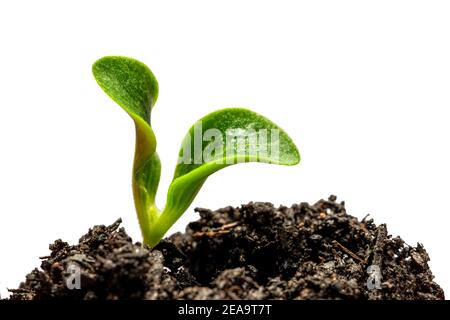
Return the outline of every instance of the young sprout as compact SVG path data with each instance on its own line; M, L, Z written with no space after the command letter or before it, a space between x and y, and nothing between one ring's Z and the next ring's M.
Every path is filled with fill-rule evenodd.
M247 162L259 162L283 165L294 165L300 162L299 152L290 137L278 126L266 118L250 110L239 108L229 108L216 111L205 116L193 125L183 140L174 176L169 188L165 207L161 210L155 205L155 197L160 179L161 165L156 149L156 138L151 126L151 112L158 96L158 84L156 78L146 65L132 58L117 56L106 56L95 62L92 69L95 79L104 92L125 110L134 121L136 129L136 142L132 182L134 200L138 218L145 244L154 247L171 227L188 208L209 175L232 164Z

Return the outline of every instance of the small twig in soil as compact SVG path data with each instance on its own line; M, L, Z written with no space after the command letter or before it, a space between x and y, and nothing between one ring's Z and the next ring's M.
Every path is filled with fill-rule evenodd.
M381 269L383 261L383 256L387 235L387 229L385 224L381 224L377 229L377 236L376 238L374 247L372 251L373 255L372 261L372 265L374 265ZM370 300L379 299L379 293L377 290L373 290L368 293L368 297Z
M359 261L364 264L368 263L367 262L367 261L361 258L357 255L344 246L336 240L333 240L332 243L334 246L340 249L354 259Z
M7 291L13 293L28 293L32 291L28 289L17 288L19 289L11 289L7 288Z
M372 249L373 255L372 264L375 265L379 266L381 268L383 256L383 254L385 242L387 235L387 229L385 224L381 224L378 228L377 232L377 236L373 250Z
M109 232L112 232L118 229L118 228L122 222L122 219L120 218L118 218L114 223L107 227L107 228Z
M232 228L239 224L238 222L233 222L220 226L222 227L212 229L212 230L207 231L203 232L197 232L193 234L193 237L200 237L204 236L213 237L217 235L226 234L230 232L231 232L231 228Z

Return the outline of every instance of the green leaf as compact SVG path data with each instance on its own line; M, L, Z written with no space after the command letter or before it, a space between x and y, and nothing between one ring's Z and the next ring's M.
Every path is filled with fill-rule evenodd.
M138 138L139 156L145 158L153 153L156 148L156 139L151 126L151 110L158 97L158 84L156 78L148 67L140 61L131 58L119 56L106 56L96 61L92 68L95 79L104 92L124 109L135 121Z
M138 116L150 125L150 118L151 110L157 99L158 95L158 84L156 79L151 71L146 65L139 61L131 58L119 56L106 56L96 61L93 66L93 73L97 82L104 91L127 112L132 116Z
M285 165L294 165L300 162L300 155L295 145L289 136L279 127L274 123L261 115L246 109L237 108L221 109L212 113L199 120L189 131L183 141L179 156L179 162L175 171L173 180L169 188L166 206L158 220L158 229L161 229L159 233L165 233L190 205L209 175L223 168L237 163L248 162L258 162ZM155 234L156 238L160 235Z
M161 169L159 157L156 152L156 139L151 126L151 110L158 97L158 84L156 78L148 67L141 62L131 58L118 56L107 56L96 61L92 68L95 79L104 92L125 110L135 122L136 132L136 144L133 171L133 193L140 226L145 240L149 233L148 229L157 216L157 210L154 204L155 197L159 182Z

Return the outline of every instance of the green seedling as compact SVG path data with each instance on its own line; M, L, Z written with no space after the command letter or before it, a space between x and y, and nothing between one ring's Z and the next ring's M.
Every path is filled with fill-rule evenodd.
M132 181L134 201L140 226L145 244L154 247L171 227L189 207L208 176L217 171L233 164L244 162L258 162L285 165L296 165L300 160L299 152L290 137L280 128L270 120L250 110L239 108L229 108L216 111L205 116L193 125L183 140L173 178L169 188L165 207L161 210L155 205L155 197L160 179L161 165L156 149L156 138L151 125L151 112L158 96L158 83L150 69L144 64L132 58L117 56L107 56L96 61L93 66L93 73L97 82L107 95L123 108L134 121L136 130L136 142Z

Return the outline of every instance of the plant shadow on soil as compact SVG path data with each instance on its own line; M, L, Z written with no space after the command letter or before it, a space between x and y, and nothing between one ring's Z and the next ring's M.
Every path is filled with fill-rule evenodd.
M282 206L276 209L271 203L250 203L239 208L228 207L214 211L197 208L200 219L188 225L185 233L177 233L164 240L152 250L140 243L133 243L123 228L119 228L120 219L110 226L95 226L72 247L59 239L50 245L51 255L42 258L41 269L34 269L17 289L11 289L10 300L80 299L444 299L444 292L433 280L433 276L427 263L430 259L422 245L409 246L399 237L390 237L384 224L377 226L372 219L365 218L361 221L346 213L344 202L337 203L335 196L330 196L328 200L321 200L312 206L306 203L296 204L289 208ZM68 282L79 280L80 288L69 290ZM79 273L79 279L73 278L73 265Z

